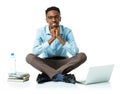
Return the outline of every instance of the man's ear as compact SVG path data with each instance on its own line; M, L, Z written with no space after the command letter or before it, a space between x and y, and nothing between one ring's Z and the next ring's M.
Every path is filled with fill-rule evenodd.
M60 20L58 21L61 21L61 17L59 18Z
M47 17L46 19L47 24L48 22Z

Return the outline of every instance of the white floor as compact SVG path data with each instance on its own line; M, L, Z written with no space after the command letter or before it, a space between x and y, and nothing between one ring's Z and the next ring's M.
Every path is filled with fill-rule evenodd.
M5 84L5 82L1 84L2 88L1 86L2 92L4 92L6 94L26 94L28 93L33 94L31 93L38 94L42 93L47 94L52 94L61 93L66 94L64 93L69 94L81 94L79 93L86 94L88 93L93 94L114 94L114 90L115 91L111 84L112 83L103 83L99 84L87 85L88 86L78 84L72 85L74 84L70 84L59 82L51 82L42 84L38 84L33 81L27 81L29 82L20 83L16 83L8 82L10 83L6 82Z
M7 72L5 72L1 71L0 74L3 76L0 76L0 91L5 93L6 94L28 94L26 93L35 94L59 94L57 93L66 94L115 94L115 92L119 92L119 90L118 86L120 82L119 79L120 77L117 76L120 74L116 73L119 71L119 66L115 66L114 69L112 76L109 82L103 83L94 84L88 85L76 84L72 84L60 82L50 82L42 84L37 84L36 81L35 82L38 73L39 72L35 70L35 69L30 66L29 67L31 71L30 73L31 77L30 75L30 80L26 82L8 82L7 79ZM76 72L76 76L78 78L82 78L82 74L80 75L79 76ZM75 73L76 71L76 70L74 71Z

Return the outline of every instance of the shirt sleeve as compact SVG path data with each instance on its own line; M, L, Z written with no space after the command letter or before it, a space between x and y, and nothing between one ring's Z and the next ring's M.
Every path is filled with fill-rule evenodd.
M33 51L33 54L38 55L39 55L44 52L45 52L45 48L46 50L49 46L49 43L47 41L45 42L44 43L45 39L44 41L42 37L45 35L42 33L42 30L38 30L36 36L35 40L32 51Z
M79 54L79 48L77 46L72 33L71 30L67 35L67 37L65 45L63 47L73 56L75 56L78 52Z

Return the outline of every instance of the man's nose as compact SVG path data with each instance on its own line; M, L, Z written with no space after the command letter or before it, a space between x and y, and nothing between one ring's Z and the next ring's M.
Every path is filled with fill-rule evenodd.
M53 16L52 21L55 21L55 18Z

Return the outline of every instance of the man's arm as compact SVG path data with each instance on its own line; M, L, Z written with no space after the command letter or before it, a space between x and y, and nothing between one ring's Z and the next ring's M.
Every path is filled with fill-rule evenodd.
M71 30L70 29L66 29L65 31L66 33L65 38L66 36L66 41L64 45L63 46L64 50L65 48L67 52L68 51L72 56L75 56L78 52L79 54L79 49L76 44L74 37Z
M49 45L56 39L53 37L52 38L48 40Z
M43 36L45 35L43 34L44 30L42 27L42 29L39 29L36 34L36 37L34 42L33 49L32 50L33 54L38 55L46 51L46 50L49 46L49 43L47 41L45 42L44 43L45 39Z
M48 41L49 45L56 39L55 28L50 28L50 32L52 36Z
M54 40L54 39L58 38L58 39L61 43L63 46L65 44L65 40L60 36L60 31L59 27L53 27L55 28L51 29L52 38L47 42L51 42L49 44L53 42Z
M68 38L65 40L60 36L60 32L59 28L54 28L54 33L56 38L60 41L63 46L63 48L67 50L72 56L75 56L79 51L79 50L74 39L71 29L70 31L68 31L70 29L67 29L67 31L64 31L69 33L65 34L65 36Z
M65 44L65 40L60 36L60 30L57 29L55 33L56 33L56 38L58 38L58 39L62 44L63 46Z

